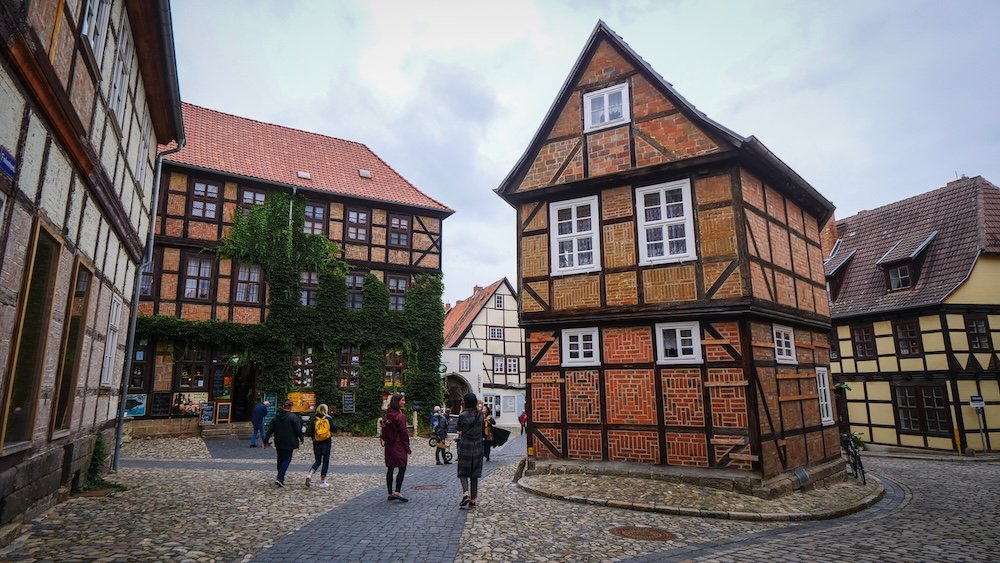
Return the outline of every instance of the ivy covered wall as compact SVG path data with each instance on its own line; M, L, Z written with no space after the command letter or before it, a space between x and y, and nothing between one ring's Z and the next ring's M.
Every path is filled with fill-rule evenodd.
M318 402L338 408L335 417L340 427L371 431L381 412L381 394L386 390L406 392L410 408L420 404L424 410L441 401L443 391L438 369L443 341L442 283L439 275L419 274L409 286L403 311L389 310L389 291L380 278L368 273L363 284L363 308L350 310L346 307L348 265L339 258L339 246L324 236L303 233L305 199L278 192L269 194L267 203L235 215L233 227L214 251L236 262L261 265L269 290L268 314L261 325L249 325L223 321L191 321L168 316L140 317L137 326L137 336L184 345L195 343L238 350L238 362L252 364L259 368L258 392L275 393L280 397L295 389L291 374L292 356L299 347L312 346L315 371L313 387ZM342 348L360 348L359 386L342 389L338 358ZM402 387L384 387L386 352L392 350L406 358ZM319 280L316 306L300 305L301 272L317 272ZM348 416L338 412L344 392L355 394L355 413Z

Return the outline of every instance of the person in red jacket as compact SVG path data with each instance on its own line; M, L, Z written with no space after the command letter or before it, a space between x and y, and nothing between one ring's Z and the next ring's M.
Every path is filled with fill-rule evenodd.
M522 436L524 434L527 420L527 417L526 410L522 410L522 412L519 416L520 428Z
M401 489L407 465L407 458L411 453L408 430L405 416L401 410L405 405L405 398L403 394L397 393L392 396L387 410L380 423L381 429L381 438L385 448L386 482L389 501L397 500L403 502L408 502L408 499L401 495ZM393 474L395 469L399 469L395 479L395 490L393 490Z

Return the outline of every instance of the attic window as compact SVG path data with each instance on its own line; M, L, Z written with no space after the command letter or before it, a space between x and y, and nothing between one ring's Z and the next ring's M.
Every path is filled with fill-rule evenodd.
M584 108L585 132L593 131L628 122L630 118L629 109L628 82L620 84L585 94L583 102Z
M370 179L373 177L371 171L366 169L358 169L358 173L359 177L364 178Z
M890 290L893 291L911 288L911 278L909 264L904 264L899 266L893 267L888 270Z
M311 180L311 174L307 172L303 171L298 171L297 174L298 178L302 179Z

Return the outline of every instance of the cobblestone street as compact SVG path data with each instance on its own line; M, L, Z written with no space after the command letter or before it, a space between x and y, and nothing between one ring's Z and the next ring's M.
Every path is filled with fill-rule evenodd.
M245 442L228 439L135 441L127 445L122 470L110 478L130 488L101 497L75 497L25 525L18 540L0 552L0 561L271 561L334 560L395 561L895 561L996 561L1000 541L994 525L1000 515L1000 464L866 457L866 465L885 487L885 498L870 508L842 518L801 522L767 522L681 516L574 503L528 493L512 482L517 461L523 456L524 439L514 436L509 444L495 451L480 487L480 509L467 512L456 509L460 491L453 466L434 466L432 448L414 439L414 453L403 490L410 503L386 502L381 447L373 438L335 438L330 489L305 488L304 476L311 458L311 447L297 450L285 489L274 487L274 449L248 449ZM691 503L702 502L710 495L690 491ZM634 482L609 483L607 489L632 487ZM821 493L801 502L815 504ZM573 484L561 478L559 487Z

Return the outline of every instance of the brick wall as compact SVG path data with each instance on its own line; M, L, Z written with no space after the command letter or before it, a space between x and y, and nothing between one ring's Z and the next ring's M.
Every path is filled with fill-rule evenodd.
M559 383L532 383L531 388L532 423L554 423L561 422L561 395ZM532 378L557 377L559 373L547 374L534 373Z
M600 305L600 277L596 275L575 275L556 278L552 281L553 291L553 309L557 311L586 308L595 308Z
M609 456L612 461L626 461L646 463L658 463L660 458L659 440L655 432L651 432L619 430L609 430L608 434Z
M603 359L605 364L623 364L648 363L653 361L653 350L652 331L647 327L631 327L629 328L607 328L602 331L601 338L604 352Z
M612 128L589 134L587 144L589 171L591 177L629 170L631 166L629 125Z
M707 442L704 434L698 433L667 432L668 450L668 464L677 465L708 467L707 449Z
M654 393L654 371L650 369L633 369L629 370L607 369L604 373L605 380L608 424L632 424L655 425L657 421L655 409L656 401Z
M600 413L599 372L595 370L576 370L566 372L565 376L566 382L567 420L570 424L581 423L601 423Z
M661 369L661 373L665 414L665 425L670 426L690 426L703 427L705 422L701 373L700 368L677 368L675 369Z
M600 430L576 429L570 429L568 432L568 454L571 459L590 460L598 461L602 459L602 443Z
M696 296L695 273L694 266L689 264L675 265L643 270L643 279L644 299L646 303L662 303L676 301L694 300Z

